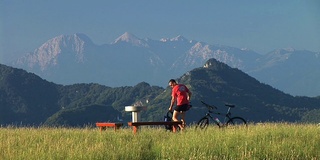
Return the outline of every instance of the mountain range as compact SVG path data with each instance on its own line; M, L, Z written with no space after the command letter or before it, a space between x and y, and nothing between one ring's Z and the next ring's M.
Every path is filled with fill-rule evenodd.
M90 38L84 34L62 35L52 38L34 51L29 53L15 61L11 66L23 69L36 74L49 81L60 84L67 85L78 83L98 83L104 85L113 87L126 86L131 86L143 81L155 85L165 87L169 79L178 77L186 72L203 65L208 60L213 58L230 66L241 70L260 81L292 95L307 96L315 97L320 95L320 62L319 53L303 50L296 50L292 48L281 49L277 49L264 55L259 54L249 49L241 49L233 47L221 45L212 45L201 41L189 40L182 36L178 36L173 38L163 38L159 40L153 40L148 38L142 39L130 33L126 32L110 44L95 45Z
M10 67L0 64L0 126L12 125L33 126L45 125L54 126L79 126L94 125L94 123L104 121L118 121L122 120L125 122L131 120L131 113L125 112L123 107L136 104L146 106L146 110L142 112L141 117L143 121L162 121L164 116L168 110L170 102L170 87L163 88L158 86L152 86L145 82L141 82L133 86L110 87L94 83L83 84L61 85L46 81L33 73L29 73L24 70ZM192 109L187 112L187 121L190 125L196 122L206 113L206 107L199 102L202 101L218 106L218 111L223 112L227 112L224 103L237 105L232 110L232 116L240 116L245 118L249 122L274 122L274 121L319 123L320 113L320 96L313 98L309 97L293 96L282 92L251 77L247 74L238 69L229 66L212 58L205 62L204 66L190 70L177 78L178 82L187 85L192 92Z

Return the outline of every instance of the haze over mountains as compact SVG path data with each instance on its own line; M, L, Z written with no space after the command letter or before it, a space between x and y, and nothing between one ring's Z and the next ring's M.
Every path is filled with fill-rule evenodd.
M94 44L90 38L84 34L62 35L53 38L49 40L33 52L27 54L11 65L32 72L49 81L60 84L89 83L93 82L112 87L121 86L132 86L143 81L153 85L166 86L168 79L177 78L184 73L195 68L200 67L210 58L214 58L234 68L240 69L261 82L268 84L287 93L294 95L315 96L320 96L320 64L319 53L303 50L296 50L291 48L285 49L277 49L265 55L261 55L249 49L242 49L226 46L209 44L199 41L189 40L182 36L157 40L139 38L132 34L126 32L114 41L113 43L100 45Z

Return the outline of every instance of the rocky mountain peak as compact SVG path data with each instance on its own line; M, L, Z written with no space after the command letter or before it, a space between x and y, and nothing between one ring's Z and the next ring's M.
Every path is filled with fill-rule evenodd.
M32 68L33 66L38 65L39 65L41 70L45 70L48 66L53 65L53 66L58 64L58 57L62 54L60 53L67 54L71 54L71 56L74 56L77 62L83 62L84 60L84 52L86 47L89 46L93 45L93 43L89 37L84 34L78 33L71 35L61 35L53 38L49 40L43 44L32 53L30 53L19 59L17 63L19 64L23 64L27 63L28 66Z
M292 49L276 49L278 50L274 50L274 51L267 54L265 58L264 56L262 59L266 59L268 62L266 63L268 67L273 66L281 62L283 62L289 59L289 58L294 52L294 50Z
M161 38L160 41L163 42L180 42L193 43L193 42L191 39L190 41L184 37L180 35L177 36L173 38Z
M196 44L192 46L189 53L192 54L196 53L207 54L211 53L213 51L208 47L210 46L206 44L201 42L197 42Z
M170 41L176 41L185 42L189 42L187 41L189 40L184 37L180 35L178 35L178 36L170 39Z
M135 46L148 47L148 44L143 40L128 32L126 32L123 34L115 40L112 44L115 44L123 42L130 43Z

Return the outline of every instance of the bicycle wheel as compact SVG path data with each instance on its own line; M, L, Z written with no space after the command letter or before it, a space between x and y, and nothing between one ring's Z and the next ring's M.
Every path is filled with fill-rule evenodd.
M238 128L247 127L247 123L246 120L242 119L244 118L238 117L234 117L230 119L229 119L226 124L228 128Z
M202 120L201 118L197 124L196 128L205 129L208 127L209 123L209 119L207 117L203 117Z

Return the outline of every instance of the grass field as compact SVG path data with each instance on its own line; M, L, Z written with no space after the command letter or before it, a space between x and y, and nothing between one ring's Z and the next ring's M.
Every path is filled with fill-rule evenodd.
M38 128L10 127L4 127L0 128L0 160L33 160L37 159L46 160L64 160L68 159L85 160L93 159L96 160L128 159L133 160L143 159L148 160L161 160L168 159L172 160L225 159L273 159L320 159L320 126L309 124L295 124L273 123L256 125L249 125L248 128L236 129L220 129L213 127L209 127L206 131L196 130L192 126L183 132L175 133L168 132L163 128L153 128L145 127L141 128L138 134L132 135L132 128L124 128L114 132L112 128L100 133L98 129L89 127L80 129L70 128L48 128L42 127Z

